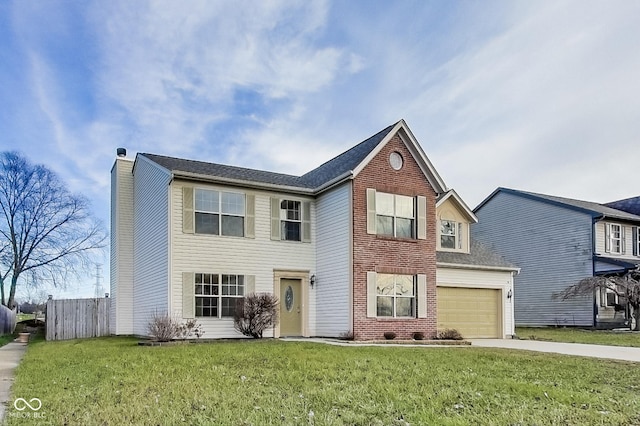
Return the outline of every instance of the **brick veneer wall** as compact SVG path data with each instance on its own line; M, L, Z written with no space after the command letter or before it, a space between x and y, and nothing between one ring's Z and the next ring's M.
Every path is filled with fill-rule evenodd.
M435 205L436 194L410 153L397 134L386 145L356 177L353 183L353 304L353 329L355 340L383 339L383 332L391 331L396 333L398 339L411 339L413 332L422 332L428 337L433 337L436 332L436 222ZM415 197L419 195L425 196L427 200L427 240L401 239L367 234L366 223L367 212L366 205L366 188L373 188L378 191ZM380 273L407 274L411 275L425 274L427 278L427 318L398 319L388 318L367 318L367 274L368 270ZM398 171L393 170L389 163L389 154L394 151L399 152L404 160L404 166Z

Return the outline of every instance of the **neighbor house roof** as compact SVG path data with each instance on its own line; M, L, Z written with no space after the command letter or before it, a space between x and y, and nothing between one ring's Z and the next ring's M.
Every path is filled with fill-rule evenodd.
M302 176L297 176L220 164L164 156L147 153L138 154L156 163L169 171L176 177L200 180L217 181L240 184L252 184L256 186L267 186L305 193L317 193L333 185L356 175L368 162L396 133L400 133L403 140L422 169L435 191L441 193L447 190L444 183L426 156L408 128L403 119L387 127L374 135Z
M519 196L526 198L531 199L585 213L600 219L609 218L628 221L640 222L640 216L635 215L621 210L615 209L599 203L579 200L549 195L529 192L516 190L507 188L499 187L476 207L473 211L477 212L491 199L501 192Z
M619 210L621 210L636 215L640 215L640 196L636 196L638 197L633 197L616 201L605 203L606 206Z
M449 252L441 251L436 251L436 261L438 266L449 265L473 267L478 267L486 269L504 269L508 270L519 271L517 266L509 262L499 255L495 253L485 245L472 239L470 246L470 253Z

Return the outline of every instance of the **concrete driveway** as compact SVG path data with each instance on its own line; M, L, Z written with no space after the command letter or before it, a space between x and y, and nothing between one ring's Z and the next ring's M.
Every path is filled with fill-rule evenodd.
M481 347L500 348L562 354L595 358L621 360L635 362L640 362L640 348L613 346L596 345L588 344L566 343L531 340L505 339L470 339L472 346Z

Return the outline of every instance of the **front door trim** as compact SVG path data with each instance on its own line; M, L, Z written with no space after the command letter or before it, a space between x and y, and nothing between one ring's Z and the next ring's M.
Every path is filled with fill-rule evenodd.
M309 337L308 322L308 295L310 271L306 270L274 270L274 283L273 281L274 294L279 298L281 288L281 279L289 279L300 280L301 284L301 310L302 332L302 336ZM279 338L280 336L280 322L278 322L274 332L274 337ZM278 302L283 303L283 300Z

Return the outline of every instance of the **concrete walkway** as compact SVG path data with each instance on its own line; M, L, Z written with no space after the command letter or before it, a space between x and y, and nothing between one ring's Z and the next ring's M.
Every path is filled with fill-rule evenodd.
M562 354L595 358L619 360L635 362L640 362L640 348L634 347L609 346L588 344L566 343L532 340L504 339L471 339L472 346L479 347L501 348L510 349Z
M0 424L2 424L7 407L12 403L10 389L14 379L14 371L26 351L27 343L12 342L0 347Z

